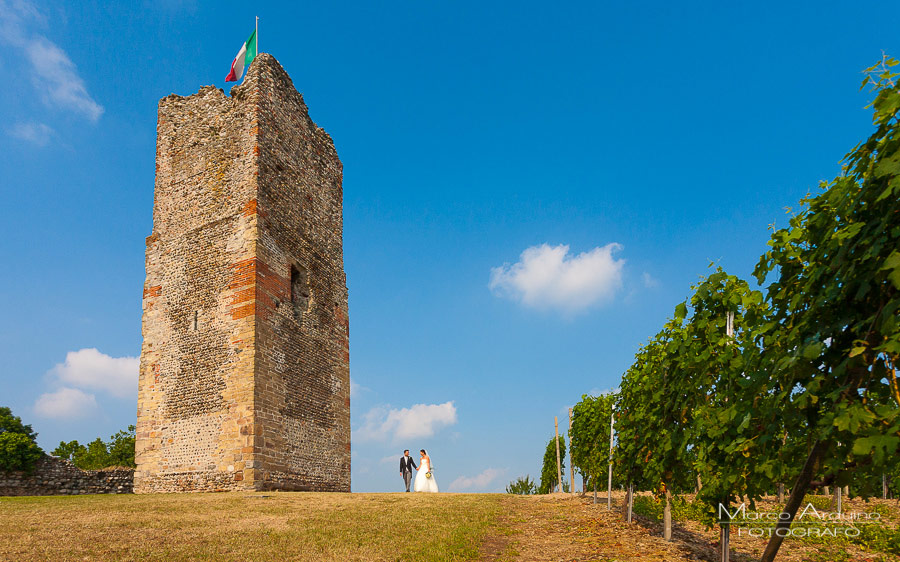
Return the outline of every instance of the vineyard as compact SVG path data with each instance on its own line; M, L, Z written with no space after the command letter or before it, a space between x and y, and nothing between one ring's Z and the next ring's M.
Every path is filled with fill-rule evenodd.
M821 184L818 193L805 197L786 228L775 230L754 271L755 285L717 268L701 279L658 332L639 349L617 392L598 397L585 396L575 407L570 441L572 461L589 486L607 488L609 469L613 482L629 491L625 517L632 520L634 490L651 491L658 503L642 498L638 507L648 513L658 510L670 538L672 514L720 527L719 559L728 561L730 535L751 515L766 524L755 528L769 539L760 560L772 562L786 539L816 534L799 523L810 518L809 508L828 513L832 524L817 536L875 534L881 550L900 555L900 529L872 514L852 515L868 519L852 526L841 509L842 496L892 498L900 494L900 392L896 371L900 361L900 94L892 69L898 61L887 57L867 71L862 87L872 87L875 132L844 157L841 176ZM814 506L807 493L834 489L834 498ZM762 515L756 505L767 497L775 512ZM685 492L693 495L690 504L674 498Z

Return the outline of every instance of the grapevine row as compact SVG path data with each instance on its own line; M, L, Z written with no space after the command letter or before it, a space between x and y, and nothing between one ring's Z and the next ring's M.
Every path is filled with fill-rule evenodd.
M895 81L893 58L867 70L865 84L874 85L874 133L845 156L842 174L805 199L787 227L774 231L753 273L762 291L719 268L698 282L657 334L639 349L615 396L585 397L575 408L571 446L575 466L589 479L602 479L609 464L609 414L615 408L616 445L612 455L617 481L665 497L673 490L698 490L697 498L712 511L739 501L755 502L783 483L792 491L761 560L773 561L783 540L779 528L788 528L809 488L852 485L859 496L880 495L883 475L896 473L900 452L900 387L896 378L900 359L900 93ZM727 559L727 524L723 524L723 559Z

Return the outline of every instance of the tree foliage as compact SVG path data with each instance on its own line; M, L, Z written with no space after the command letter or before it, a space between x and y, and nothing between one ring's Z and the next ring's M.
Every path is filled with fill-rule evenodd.
M32 426L23 424L21 418L14 415L9 407L0 407L0 434L5 433L15 433L24 435L35 442L38 434L33 431Z
M558 485L556 443L555 438L551 438L545 450L538 493L543 494L549 493ZM565 457L566 453L565 438L559 435L559 444L560 464L563 475L565 472Z
M52 452L53 455L71 461L78 467L84 470L96 470L112 466L136 467L134 457L135 435L135 425L130 425L126 430L122 430L111 436L108 442L104 442L101 438L97 438L86 445L82 445L76 440L65 442L60 442L59 446Z
M18 416L14 416L10 408L6 407L0 407L0 471L22 471L31 472L35 464L44 454L36 442L37 435L30 425L25 425Z

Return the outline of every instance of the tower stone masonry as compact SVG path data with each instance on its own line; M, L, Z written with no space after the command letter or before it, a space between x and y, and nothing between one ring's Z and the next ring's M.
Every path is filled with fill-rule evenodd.
M286 72L270 54L259 54L241 85L232 88L230 97L211 85L188 97L172 95L160 100L158 112L156 174L152 234L146 239L146 279L143 292L142 345L137 419L135 493L228 490L293 490L350 491L350 402L348 301L342 249L342 165L329 135L309 118L308 109Z

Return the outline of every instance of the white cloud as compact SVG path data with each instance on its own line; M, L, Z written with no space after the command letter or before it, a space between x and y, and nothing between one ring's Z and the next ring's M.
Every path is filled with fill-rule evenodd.
M86 417L97 411L98 407L95 396L74 388L63 387L54 392L42 394L37 400L34 406L34 410L37 415L49 418L64 419L73 419Z
M43 94L43 101L49 106L73 111L81 114L90 120L96 122L104 112L104 108L94 101L88 92L83 80L79 75L75 65L63 50L44 37L36 36L24 46L26 55L32 66L32 81L36 89Z
M488 468L476 476L470 477L461 476L452 481L448 489L450 491L475 490L484 490L499 477L503 475L506 471L505 469Z
M367 392L371 390L369 388L359 384L351 377L350 382L350 395L351 399L355 399L360 397L362 393Z
M353 438L362 441L382 441L390 439L394 441L419 438L430 437L442 428L451 426L457 423L457 417L456 408L451 400L442 404L417 404L407 408L397 409L386 406L378 406L373 408L363 416L363 425L353 432Z
M82 388L104 390L117 397L122 398L135 397L137 392L137 383L139 371L139 357L121 357L117 358L104 354L93 348L87 348L76 351L68 352L64 363L56 365L51 371L63 383Z
M14 137L28 142L38 146L46 146L54 132L52 128L42 123L29 122L25 123L18 123L9 129L9 134Z
M659 285L659 281L648 273L644 272L642 275L642 279L643 283L646 288L654 288Z
M599 387L592 387L586 394L593 397L598 397L605 394L614 393L619 393L619 387L611 388L608 387L604 389Z
M34 5L24 0L14 0L10 1L0 0L0 40L13 45L22 45L25 41L25 31L26 27L33 24L46 25L46 18Z
M513 299L527 306L539 309L556 309L568 314L575 314L601 302L609 300L622 285L622 271L626 260L613 258L613 253L622 250L622 245L611 243L577 255L569 255L569 245L551 246L547 244L527 248L521 255L518 263L492 268L489 287L495 294Z
M45 24L45 19L31 3L20 0L9 2L0 0L0 43L5 43L21 53L30 65L30 80L46 105L79 114L94 122L98 120L104 111L103 107L94 100L88 92L84 81L66 52L42 34L29 30L34 24Z

